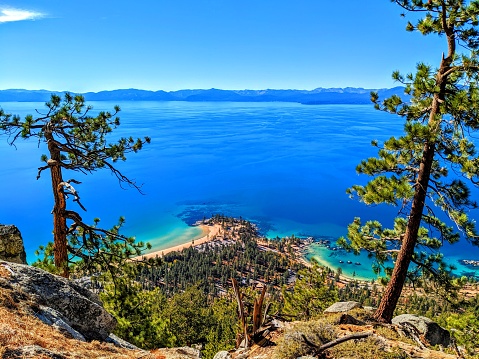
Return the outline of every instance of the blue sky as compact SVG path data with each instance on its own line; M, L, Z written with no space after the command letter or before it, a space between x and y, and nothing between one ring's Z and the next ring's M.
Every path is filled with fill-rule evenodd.
M251 89L313 89L319 87L354 87L377 88L396 86L391 77L392 70L411 71L419 60L436 66L446 46L440 40L404 31L406 21L399 16L401 10L388 0L195 0L140 0L136 1L88 0L77 1L53 0L0 0L0 42L2 49L0 64L0 89L22 88L31 89L65 90L79 92L132 88L167 91L191 88Z

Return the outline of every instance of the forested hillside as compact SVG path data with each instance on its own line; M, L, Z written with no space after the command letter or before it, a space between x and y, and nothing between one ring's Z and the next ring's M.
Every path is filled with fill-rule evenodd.
M383 288L377 280L368 282L345 278L337 271L320 267L314 264L306 266L301 258L301 250L308 241L295 237L266 241L257 234L255 226L246 221L218 215L205 222L211 225L221 224L224 229L220 239L142 262L132 263L124 267L125 276L115 284L105 277L98 277L97 288L106 306L120 321L116 332L119 336L143 348L201 344L204 358L212 358L219 350L230 350L238 346L243 338L236 299L232 281L236 281L244 293L243 297L245 312L251 330L254 303L260 296L262 288L266 286L266 294L263 307L265 318L290 321L309 321L323 318L323 311L336 301L355 301L366 307L376 307L382 297ZM476 347L475 342L479 337L477 331L478 298L479 284L472 281L460 291L443 296L421 289L421 283L408 282L394 315L409 313L424 315L437 321L446 328L452 329L458 344L473 354Z

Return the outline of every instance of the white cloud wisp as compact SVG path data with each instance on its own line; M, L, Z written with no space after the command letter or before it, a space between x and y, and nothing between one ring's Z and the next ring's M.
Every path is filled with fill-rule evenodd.
M11 22L17 21L32 20L40 18L44 16L44 14L36 12L21 9L5 8L0 8L0 23Z

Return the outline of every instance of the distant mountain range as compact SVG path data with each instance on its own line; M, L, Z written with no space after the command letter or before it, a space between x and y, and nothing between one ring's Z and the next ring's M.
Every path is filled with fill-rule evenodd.
M395 94L405 98L403 87L396 87L389 89L369 89L349 87L345 88L318 88L310 91L306 90L227 90L213 89L183 90L167 92L163 91L153 91L130 89L82 93L86 101L178 101L201 102L211 101L222 102L293 102L312 105L317 104L370 104L370 91L378 91L380 98L388 97ZM66 92L60 92L44 90L33 90L11 89L9 90L0 90L0 102L44 102L50 99L51 94L62 95Z

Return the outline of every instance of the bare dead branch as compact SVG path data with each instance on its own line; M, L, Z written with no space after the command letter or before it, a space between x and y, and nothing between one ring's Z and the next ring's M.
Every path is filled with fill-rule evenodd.
M421 349L427 349L423 342L421 341L420 337L420 333L418 329L412 324L408 322L402 322L400 323L399 324L399 330L403 332L406 336L411 338L415 341L417 342Z
M49 165L44 166L40 167L39 166L37 176L36 178L37 180L40 179L41 175L41 173L45 170L49 168Z
M249 345L249 344L246 320L245 316L244 307L240 290L237 282L236 279L232 278L232 283L235 295L238 305L238 311L239 317L241 321L242 329L244 333L244 338L245 345L246 349Z
M78 191L69 183L72 182L78 184L82 183L81 182L74 180L67 180L69 181L59 183L58 188L59 189L63 187L64 188L69 192L64 194L66 195L71 194L75 197L73 201L78 203L77 204L85 211L86 211L86 209L80 201L80 197Z
M301 334L301 335L303 339L306 344L314 349L316 355L318 355L325 351L325 350L350 340L361 339L366 338L374 334L372 333L374 332L362 332L360 333L356 333L342 337L332 341L320 346L317 345L308 340L304 334Z

